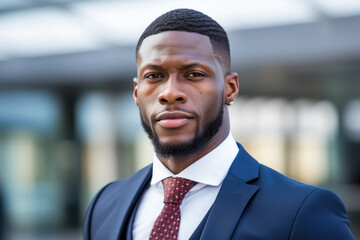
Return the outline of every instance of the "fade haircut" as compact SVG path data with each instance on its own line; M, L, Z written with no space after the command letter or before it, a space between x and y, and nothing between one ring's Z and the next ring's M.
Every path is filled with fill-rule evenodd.
M142 43L144 39L151 35L154 35L162 32L169 31L182 31L196 33L204 35L209 37L214 53L220 56L222 60L222 64L225 72L227 75L230 71L230 62L231 64L230 50L228 37L224 29L214 20L208 16L198 11L190 9L175 9L164 14L159 17L152 22L145 30L140 37L137 44L136 49L136 58L138 57L138 53Z

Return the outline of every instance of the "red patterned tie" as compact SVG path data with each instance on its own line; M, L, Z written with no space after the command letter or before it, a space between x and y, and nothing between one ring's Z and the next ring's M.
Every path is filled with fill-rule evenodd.
M171 177L165 179L162 181L164 189L164 206L160 214L156 220L154 224L150 235L149 240L176 240L178 236L180 221L180 205L183 199L186 194L191 188L197 184L196 182L187 179L181 178L176 177L176 178Z

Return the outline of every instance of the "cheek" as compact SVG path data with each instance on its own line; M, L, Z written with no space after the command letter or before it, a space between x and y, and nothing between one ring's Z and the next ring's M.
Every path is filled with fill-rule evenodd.
M222 92L215 91L210 95L204 94L201 96L201 100L199 100L199 105L198 105L200 113L201 113L200 120L203 124L205 124L215 119L216 118L219 111L219 109L223 101L223 96Z
M142 103L149 101L149 98L152 98L154 94L154 89L148 86L147 84L143 83L141 84L139 84L138 87L137 94L139 102L143 102Z
M155 105L154 102L156 99L155 93L154 90L156 89L152 89L141 87L140 88L139 86L137 95L138 97L139 109L145 123L150 124L151 124L151 115L153 114Z
M146 101L142 100L140 100L139 103L139 108L143 121L149 125L151 121L150 122L151 117L151 113L149 109L149 105Z

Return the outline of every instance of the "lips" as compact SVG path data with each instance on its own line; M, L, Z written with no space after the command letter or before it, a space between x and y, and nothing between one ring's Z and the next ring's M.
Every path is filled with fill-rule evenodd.
M183 126L193 119L193 117L191 114L181 111L172 111L170 112L166 111L168 112L163 112L157 115L156 118L157 123L161 126L165 128L178 128Z

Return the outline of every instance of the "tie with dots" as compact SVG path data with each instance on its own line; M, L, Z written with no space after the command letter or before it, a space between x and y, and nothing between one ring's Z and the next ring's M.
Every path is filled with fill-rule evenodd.
M186 194L191 188L198 183L187 179L175 177L165 178L162 182L164 189L164 206L160 214L156 220L154 224L150 235L149 240L176 240L178 235L180 222L180 205L183 199Z

